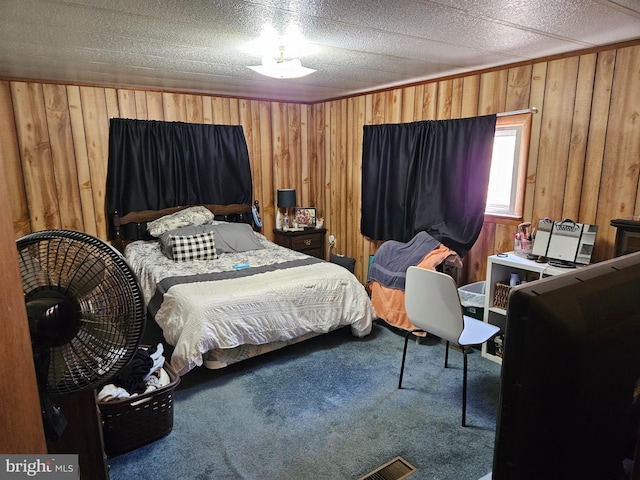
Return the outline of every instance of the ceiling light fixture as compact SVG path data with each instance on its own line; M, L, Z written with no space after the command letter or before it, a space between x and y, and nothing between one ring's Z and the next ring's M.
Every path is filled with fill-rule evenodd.
M263 75L274 78L283 79L300 78L315 72L316 70L305 67L303 67L300 60L295 58L286 61L284 54L284 46L279 46L278 49L279 53L277 57L271 57L265 56L262 61L262 65L249 66L247 67Z
M260 74L280 79L300 78L315 72L316 70L304 67L298 57L317 52L317 46L308 43L296 25L290 24L285 35L279 35L275 29L268 25L264 27L260 37L246 44L244 48L246 52L262 56L262 64L248 67Z

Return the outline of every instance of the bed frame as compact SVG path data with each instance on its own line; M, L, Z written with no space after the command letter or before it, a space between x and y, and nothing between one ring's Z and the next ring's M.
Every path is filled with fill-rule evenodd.
M209 210L214 214L216 220L251 224L255 230L257 228L253 219L252 208L252 204L232 204L226 205L204 204L198 205L190 205L173 207L160 210L148 210L137 212L131 212L121 217L116 211L112 216L113 232L112 245L122 253L127 244L136 240L151 239L146 230L147 223L158 219L162 217L193 206L203 206ZM135 230L136 234L133 238L125 237L123 227L129 224L135 224ZM257 199L253 205L259 213L259 203Z

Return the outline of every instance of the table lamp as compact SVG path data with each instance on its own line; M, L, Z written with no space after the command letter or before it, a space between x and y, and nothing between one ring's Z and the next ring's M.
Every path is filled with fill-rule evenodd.
M284 230L288 230L289 226L289 209L296 206L296 189L277 189L277 206L278 208L276 220L276 228ZM279 221L280 209L284 209L284 217L282 218L282 222Z

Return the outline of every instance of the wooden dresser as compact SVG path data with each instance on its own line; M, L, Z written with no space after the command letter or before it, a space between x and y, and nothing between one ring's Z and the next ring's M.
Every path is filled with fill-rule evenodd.
M277 244L305 254L325 260L325 240L326 228L320 229L308 229L301 231L286 231L274 229L274 242Z
M614 250L614 255L615 257L634 252L640 251L640 216L633 216L611 220L611 225L617 228Z

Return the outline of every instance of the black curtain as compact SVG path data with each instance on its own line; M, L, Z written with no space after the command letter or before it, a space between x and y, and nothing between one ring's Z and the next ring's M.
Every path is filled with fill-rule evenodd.
M242 126L226 126L113 118L110 122L109 139L109 154L106 193L107 212L110 217L116 211L121 215L136 211L155 210L182 205L252 203L252 180L248 152Z
M461 256L465 256L477 239L483 224L496 120L495 114L471 118L364 126L363 139L362 206L361 233L373 240L393 240L407 242L421 231L425 231Z

